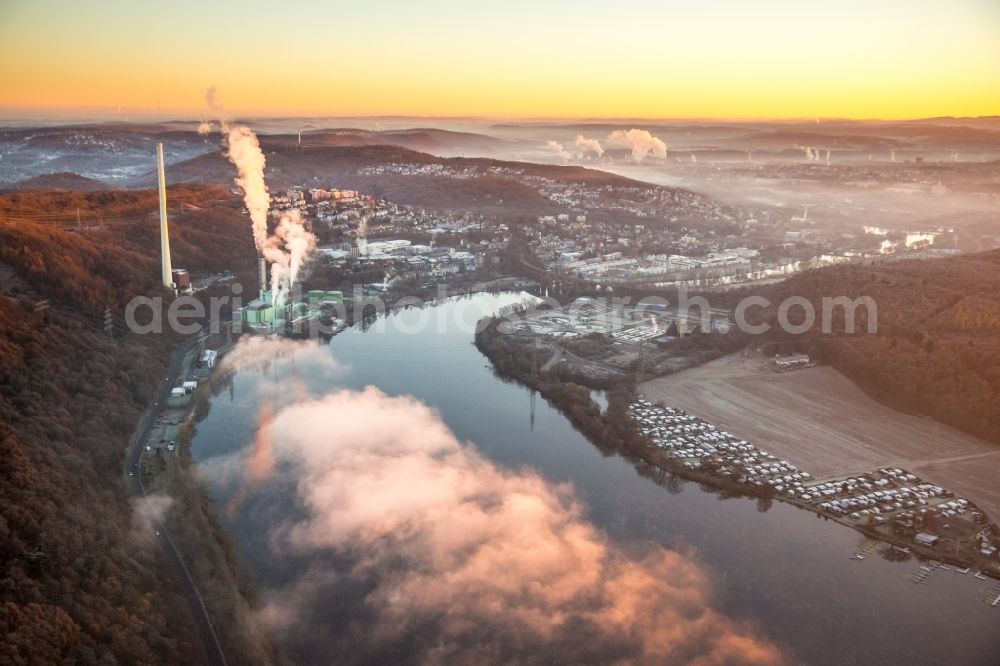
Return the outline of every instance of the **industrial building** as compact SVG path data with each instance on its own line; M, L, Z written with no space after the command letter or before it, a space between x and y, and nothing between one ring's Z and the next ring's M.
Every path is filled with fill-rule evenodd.
M214 368L218 354L216 350L205 349L202 353L197 364L199 368L209 369Z
M305 330L309 322L320 317L324 308L335 307L343 303L343 293L335 290L311 290L307 292L305 300L290 300L285 303L275 303L274 294L267 286L267 263L262 256L259 260L259 273L260 287L258 297L241 309L241 321L251 332L266 333L285 333L291 330Z
M242 320L244 324L248 324L254 326L270 326L275 320L275 309L271 299L271 291L262 291L259 297L255 299L242 309Z
M259 266L259 296L241 309L241 319L244 325L248 326L251 331L273 332L278 318L273 298L272 291L267 288L267 270L266 261L262 255L258 258Z
M180 293L192 293L192 283L190 273L184 269L172 269L171 273L173 282L177 291Z
M241 321L250 331L262 333L285 333L295 329L303 330L308 322L321 316L321 308L335 306L343 302L343 294L338 291L316 290L308 292L306 300L276 303L273 292L268 288L266 260L261 255L258 259L260 284L258 297L241 309ZM192 293L192 280L187 270L173 268L171 261L166 196L166 186L163 143L157 143L157 159L159 194L161 255L161 283L175 293ZM346 192L332 197L356 196L356 192ZM393 241L407 245L409 241Z

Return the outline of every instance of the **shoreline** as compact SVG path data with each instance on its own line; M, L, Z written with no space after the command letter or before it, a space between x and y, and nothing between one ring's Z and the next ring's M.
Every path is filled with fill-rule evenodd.
M269 664L284 663L272 640L253 619L257 595L256 582L242 570L232 536L222 525L205 487L198 479L197 462L191 457L190 448L197 424L222 376L217 367L211 369L181 407L163 400L155 402L148 413L167 432L171 424L176 440L176 450L163 455L162 449L143 450L145 442L137 442L139 452L135 474L146 499L157 498L165 501L166 509L159 511L157 537L169 542L197 595L216 641L217 655L209 658L209 663ZM192 352L197 349L191 342L184 344L181 362L172 374L183 376L184 360L189 371ZM140 426L136 434L144 432Z
M491 323L476 334L475 343L480 352L489 360L499 377L535 389L558 410L597 448L622 456L632 464L641 475L657 479L665 475L697 483L707 490L731 498L744 497L769 502L777 500L850 528L868 538L915 555L920 561L935 562L974 570L979 567L982 575L1000 581L1000 566L987 567L975 559L939 552L898 536L880 532L873 526L861 525L797 499L762 490L759 486L738 482L708 471L688 468L654 446L648 438L640 433L636 422L627 414L635 392L631 380L587 384L587 377L576 374L568 379L552 375L543 370L532 376L532 361L525 356L502 356L496 342L498 318L490 317ZM224 562L228 580L225 586L229 593L237 595L240 608L218 609L218 598L210 600L208 612L215 622L224 622L229 634L237 624L244 630L234 640L245 646L247 638L266 653L260 660L240 663L273 663L281 658L268 638L263 646L257 642L261 632L243 613L252 613L256 595L256 581L241 571L231 536L219 523L216 511L203 485L197 481L197 461L191 457L190 446L198 424L215 391L224 385L225 376L216 366L191 396L185 408L176 454L181 474L172 485L198 519L197 540L180 540L181 550L189 558L200 554L207 543L211 558ZM591 396L591 390L606 390L609 406L603 413ZM217 584L218 578L204 578L205 571L195 571L196 586ZM353 325L345 322L330 337ZM477 292L470 291L448 294L448 298ZM389 305L386 314L396 309L395 305ZM228 645L234 638L231 634L224 642Z
M668 474L701 484L728 496L754 498L764 501L780 501L850 528L873 540L906 550L921 558L964 568L979 568L982 575L1000 581L1000 564L992 563L965 552L959 557L932 549L895 535L879 532L874 526L860 525L801 500L776 493L769 487L739 482L708 471L690 468L656 448L648 438L640 433L637 424L627 413L636 393L631 381L624 379L615 385L584 385L576 375L569 381L546 372L533 372L538 366L538 359L529 359L530 354L514 354L500 338L497 329L500 318L490 317L490 323L476 334L476 346L491 363L499 376L534 389L560 411L599 449L615 452L636 465L644 464ZM607 389L609 404L603 415L589 394L591 389ZM603 428L591 422L595 411L604 423ZM582 391L566 390L569 386L579 387Z

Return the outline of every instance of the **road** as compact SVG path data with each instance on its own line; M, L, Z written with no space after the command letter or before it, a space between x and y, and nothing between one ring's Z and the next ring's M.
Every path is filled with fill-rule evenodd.
M139 498L147 503L153 518L153 526L156 532L154 539L168 562L172 564L182 591L188 599L197 627L207 664L211 666L226 666L225 655L201 594L177 546L170 537L162 520L152 503L148 503L139 468L139 463L144 445L148 440L152 426L169 397L171 388L177 383L182 360L198 344L196 339L175 348L171 354L166 371L153 403L143 415L126 451L123 476L126 487L131 497Z

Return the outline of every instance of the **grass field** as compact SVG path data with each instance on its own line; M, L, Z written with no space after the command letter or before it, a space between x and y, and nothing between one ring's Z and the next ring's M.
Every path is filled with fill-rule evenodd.
M928 418L904 414L875 402L849 380L830 367L816 367L782 373L772 371L768 360L731 355L698 367L644 383L639 390L650 399L683 409L787 460L819 479L840 478L886 466L900 466L979 504L995 520L1000 518L1000 447L962 433Z

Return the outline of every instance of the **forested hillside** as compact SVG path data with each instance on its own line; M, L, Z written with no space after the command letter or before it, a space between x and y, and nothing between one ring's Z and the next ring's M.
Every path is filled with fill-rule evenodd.
M771 339L796 340L810 353L836 367L876 399L902 411L926 415L975 435L1000 444L1000 249L992 252L941 259L899 262L881 266L838 266L806 273L759 291L774 303L765 316L776 323L776 304L788 296L799 295L810 298L819 314L822 296L872 297L877 305L877 334L869 336L865 319L858 317L856 334L845 336L842 317L834 319L834 335L821 335L819 317L814 330L798 338L774 334Z
M203 659L189 607L133 509L122 482L122 462L127 440L158 385L172 341L169 337L128 335L121 325L122 307L131 296L158 290L158 242L155 219L84 232L69 231L47 222L0 221L0 578L0 664L68 663L97 664L197 663ZM226 206L180 215L174 230L175 262L197 269L211 268L227 257L240 257L245 244L251 263L254 255L245 218ZM102 312L109 306L117 323L115 344L102 333ZM8 197L0 197L0 208L13 206ZM49 300L48 309L35 310L41 299Z
M161 570L155 549L133 526L132 512L121 480L121 461L126 441L157 384L166 352L151 341L124 341L116 348L93 327L51 312L46 323L26 305L0 297L0 515L0 661L7 663L97 663L113 654L120 663L165 663L175 657L188 660L198 656L197 640L186 601L174 593L175 585Z
M0 282L0 291L16 296L22 291L57 301L64 306L100 313L107 307L119 313L134 294L153 294L159 287L159 230L154 191L131 192L112 191L96 193L20 193L0 197L0 265L15 273L31 287L15 284L6 289ZM218 200L218 190L199 190L212 205L206 208L187 210L171 216L171 251L174 267L192 270L217 271L255 265L255 255L248 221L237 202L227 199ZM111 210L119 221L76 232L44 218L34 222L27 213L37 210L65 211L74 207L77 202L90 213L110 216Z

